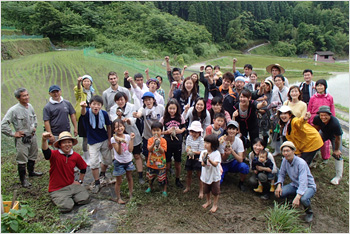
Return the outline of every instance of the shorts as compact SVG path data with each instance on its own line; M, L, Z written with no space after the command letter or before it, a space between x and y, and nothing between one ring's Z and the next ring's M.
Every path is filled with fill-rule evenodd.
M115 160L113 164L114 164L113 176L120 176L126 174L127 171L134 171L135 169L135 167L132 161L131 161L127 163L121 163L116 160Z
M167 146L166 157L166 161L167 163L173 161L171 160L172 156L174 157L174 161L177 162L181 162L182 143L178 144L170 143L170 141L168 141Z
M137 155L141 154L142 150L141 144L142 146L141 142L140 144L133 147L133 149L132 153L135 154L139 154Z
M199 163L199 155L194 155L194 159L189 159L188 156L186 162L185 166L185 170L190 171L201 171L202 168L201 163L200 161Z
M167 184L166 170L165 168L160 170L151 168L148 167L147 170L146 177L149 181L153 181L156 176L160 185L164 185Z
M216 181L218 182L213 182L210 184L203 183L203 194L207 194L211 192L214 196L216 196L220 194L220 181Z
M110 165L112 164L112 160L111 151L108 147L108 140L105 140L105 141L98 143L92 144L94 145L89 145L90 161L90 168L92 169L96 169L100 167L100 163L99 161L101 157L101 162L105 165Z

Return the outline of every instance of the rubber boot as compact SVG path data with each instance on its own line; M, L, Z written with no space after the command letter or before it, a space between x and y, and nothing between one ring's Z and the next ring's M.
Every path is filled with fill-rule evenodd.
M255 192L262 193L263 191L263 186L262 185L258 185L258 188L254 189Z
M31 177L36 176L41 176L44 174L41 172L35 172L34 169L35 161L31 160L28 160L27 167L29 176Z
M343 159L339 160L335 160L335 167L336 175L331 181L332 184L334 185L338 185L341 178L342 178L343 170Z
M279 140L275 142L275 150L273 154L273 156L278 156L276 155L281 154L280 145L281 147L281 140Z
M275 190L275 186L276 185L272 184L271 183L270 192L274 192Z
M313 220L313 212L311 208L311 205L307 207L305 207L306 217L305 215L305 220L308 224L309 223Z
M30 184L29 181L26 180L26 165L24 164L18 164L18 171L20 179L22 186L22 187L27 188L31 186L31 182Z
M88 151L84 151L86 152L83 152L83 158L87 165L90 166L90 161L89 163L90 156Z

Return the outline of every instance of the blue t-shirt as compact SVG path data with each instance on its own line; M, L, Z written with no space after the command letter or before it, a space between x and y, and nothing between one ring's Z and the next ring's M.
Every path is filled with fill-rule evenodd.
M97 114L96 116L95 114L96 127L97 128L93 129L90 123L89 118L89 112L90 108L86 108L86 114L84 115L82 115L84 127L86 131L87 134L88 144L91 145L102 142L108 139L108 136L107 131L104 126L102 129L98 128L99 119ZM105 124L103 124L107 126L112 124L110 120L107 112L103 110L102 109L103 116L104 114Z

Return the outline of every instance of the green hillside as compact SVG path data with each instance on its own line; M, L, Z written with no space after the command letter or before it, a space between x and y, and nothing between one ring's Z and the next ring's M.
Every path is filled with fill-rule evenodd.
M18 103L13 94L15 88L24 87L28 89L31 99L30 101L33 105L39 120L39 126L43 125L42 118L42 110L49 98L48 89L50 85L57 84L61 86L62 90L62 96L66 99L70 100L74 106L75 102L73 89L76 84L77 78L85 74L91 75L94 81L93 85L97 94L101 95L103 91L109 87L107 79L107 75L109 71L116 71L119 77L119 84L123 86L123 71L128 70L131 75L140 72L146 77L144 71L148 66L150 70L150 76L161 75L164 79L163 89L168 90L169 85L166 76L166 68L156 64L152 65L148 61L148 65L133 59L103 54L102 55L89 51L84 56L84 51L81 50L77 51L59 51L37 54L28 56L15 60L3 61L1 64L1 75L2 79L1 86L1 98L2 102L1 111L2 118L10 106Z

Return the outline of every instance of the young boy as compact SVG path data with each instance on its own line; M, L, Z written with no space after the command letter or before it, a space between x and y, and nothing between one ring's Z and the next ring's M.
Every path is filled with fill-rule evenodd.
M166 165L166 157L165 153L167 150L167 143L165 139L161 137L163 126L161 122L155 122L151 124L151 129L153 137L149 138L147 146L149 152L147 164L147 174L146 174L149 184L149 188L144 192L148 193L152 192L153 182L156 176L160 185L163 186L163 190L162 195L166 197L167 195L167 188Z
M234 75L230 72L225 72L227 73L223 74L223 78L222 85L218 86L215 85L215 81L214 83L212 79L208 81L209 85L209 91L214 97L219 96L221 96L223 100L223 108L227 111L228 111L231 117L234 111L234 110L233 106L239 101L238 94L238 93L232 90L231 84L234 83L235 79Z
M218 138L218 139L223 135L224 131L225 130L221 127L224 125L225 121L225 114L220 112L221 113L215 113L214 116L213 120L213 124L209 125L206 129L206 135L215 134Z
M237 173L238 171L240 174L240 180L238 186L242 191L246 191L245 187L243 183L246 177L249 172L249 166L243 162L244 156L244 146L242 140L236 135L239 131L239 125L237 121L231 120L227 125L227 136L223 136L219 139L220 143L219 151L220 151L222 159L221 165L223 170L220 183L222 183L227 172Z
M259 153L258 158L255 158L252 163L252 169L256 175L257 180L258 178L258 184L259 182L258 188L254 189L255 192L263 193L263 187L262 183L259 178L260 178L261 174L267 175L267 179L271 181L271 185L270 192L274 192L275 191L274 182L274 175L272 174L273 164L271 160L267 158L267 151L263 150L262 149Z
M103 100L101 96L95 95L90 100L90 108L85 108L87 107L86 100L80 103L83 122L87 135L90 157L90 166L95 182L94 186L92 188L92 193L98 193L101 186L100 179L106 181L105 173L108 166L112 164L112 159L111 150L112 146L110 141L111 137L111 122L108 113L102 109L103 104ZM101 171L99 176L100 159L101 157ZM106 126L107 130L103 127Z

